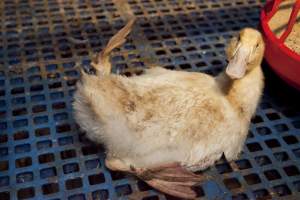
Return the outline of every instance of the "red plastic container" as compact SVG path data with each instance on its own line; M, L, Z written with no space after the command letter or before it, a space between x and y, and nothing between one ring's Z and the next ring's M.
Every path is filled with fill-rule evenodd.
M300 9L300 0L297 0L294 5L288 24L286 31L282 34L280 38L277 38L270 28L268 24L269 21L274 15L277 11L282 0L272 0L267 2L264 8L262 9L260 19L261 27L264 38L266 45L265 58L273 70L284 80L289 84L294 87L300 90L300 55L288 48L284 43L285 40L288 36L292 30L293 26L295 23L297 18L297 14Z

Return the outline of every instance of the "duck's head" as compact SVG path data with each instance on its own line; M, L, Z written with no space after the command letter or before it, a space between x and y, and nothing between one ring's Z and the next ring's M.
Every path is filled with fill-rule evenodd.
M264 53L264 42L262 36L260 32L254 29L250 28L245 28L239 32L238 37L234 37L230 42L227 48L226 55L227 53L227 58L229 62L226 69L226 73L230 78L235 79L239 79L243 77L249 71L256 66L260 66Z

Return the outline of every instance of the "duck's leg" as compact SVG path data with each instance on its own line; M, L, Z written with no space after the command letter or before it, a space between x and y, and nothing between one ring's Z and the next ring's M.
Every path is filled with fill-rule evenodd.
M123 44L126 40L127 35L130 33L135 20L136 19L131 19L128 23L111 38L105 48L99 53L91 64L96 70L97 71L97 75L109 75L111 72L110 54L112 51L114 49L118 47Z
M105 162L106 167L113 171L128 171L126 172L130 171L130 166L126 164L123 160L115 158L107 158L106 157Z

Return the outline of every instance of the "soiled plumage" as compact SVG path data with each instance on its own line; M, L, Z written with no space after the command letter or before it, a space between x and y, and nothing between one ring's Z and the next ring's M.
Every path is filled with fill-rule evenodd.
M202 178L194 179L193 175L188 172L204 169L212 165L224 154L227 160L235 160L241 151L248 132L250 120L255 111L263 89L263 75L260 65L263 56L264 46L260 33L253 29L248 28L241 31L238 38L232 40L227 50L229 64L226 71L215 77L202 73L167 70L161 67L147 68L141 76L127 77L110 73L111 65L108 58L110 51L125 41L125 38L130 31L134 21L130 21L115 37L120 39L116 42L110 42L100 55L93 65L96 71L96 75L91 75L83 72L80 80L77 85L77 90L74 103L75 117L80 126L91 140L104 144L107 152L106 164L109 169L126 171L137 175L151 185L164 192L174 195L187 198L192 198L196 195L186 188L193 184L183 184L190 181L194 184ZM160 173L169 174L183 174L186 179L171 180L162 178L157 171L152 169L159 169ZM148 180L144 177L147 173Z

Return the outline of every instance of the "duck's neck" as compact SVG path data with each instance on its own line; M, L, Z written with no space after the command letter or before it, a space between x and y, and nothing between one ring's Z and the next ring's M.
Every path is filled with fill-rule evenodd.
M241 117L250 122L251 117L255 112L261 96L264 85L264 78L262 70L260 65L257 66L253 67L251 71L246 74L242 79L237 80L233 80L228 77L225 73L221 73L217 79L222 91L227 98L231 104L237 111Z

